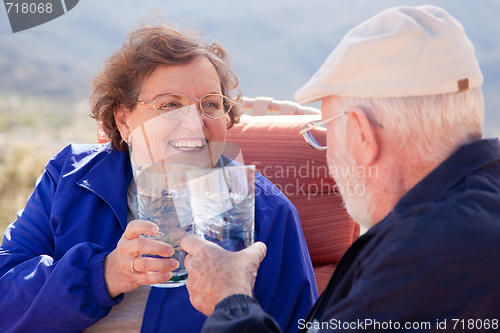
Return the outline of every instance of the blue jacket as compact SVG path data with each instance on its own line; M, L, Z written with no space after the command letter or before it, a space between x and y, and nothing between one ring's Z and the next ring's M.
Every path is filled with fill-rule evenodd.
M124 296L110 300L104 281L104 257L115 248L127 224L127 191L132 175L128 154L111 149L109 145L69 145L51 160L22 213L6 230L0 252L0 332L72 332L79 331L91 325L108 314L112 306L118 304ZM265 242L268 247L268 253L259 270L254 293L264 309L277 319L283 329L293 331L299 319L305 316L317 297L317 292L311 262L303 236L297 212L289 200L261 175L256 175L255 239ZM186 287L164 289L152 287L143 319L142 332L199 332L206 318L191 306Z
M498 139L474 142L459 149L401 198L391 213L358 239L347 251L338 265L327 287L306 319L300 320L297 328L304 332L349 331L373 332L378 331L430 331L434 332L455 331L498 331L500 327L500 267L498 263L500 251L500 149ZM219 304L206 322L203 332L215 332L219 333L240 332L243 326L247 332L278 332L279 328L273 322L252 299L231 296Z

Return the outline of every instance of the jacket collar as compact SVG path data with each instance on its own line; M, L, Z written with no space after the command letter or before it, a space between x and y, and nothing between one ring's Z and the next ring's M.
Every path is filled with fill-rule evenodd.
M500 160L500 150L498 138L497 139L483 140L464 145L459 148L449 157L408 192L398 203L396 208L411 206L417 203L429 201L443 200L454 187L470 174L492 163Z
M127 225L127 212L128 208L127 191L132 179L132 169L128 152L122 152L111 148L110 144L106 144L97 153L98 162L86 173L80 179L77 183L80 186L89 190L101 198L111 207L123 228L125 229ZM225 165L230 166L241 165L222 154L222 159L220 159L217 165L219 168L222 160Z
M132 171L128 152L122 152L111 148L108 143L98 154L100 159L87 173L83 175L77 183L81 186L91 191L101 198L111 207L123 228L125 229L127 225L127 210L128 206L127 197L127 191L132 178Z

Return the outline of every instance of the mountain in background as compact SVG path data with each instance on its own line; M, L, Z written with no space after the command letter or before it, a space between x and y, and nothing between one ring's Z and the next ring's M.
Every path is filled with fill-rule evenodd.
M397 5L435 4L446 9L463 24L468 35L474 44L485 79L484 88L487 113L485 126L487 134L500 135L500 73L500 20L496 17L500 10L500 0L454 0L430 1L410 0L406 1L386 0L272 0L210 0L163 1L157 0L131 1L118 0L83 0L68 13L48 23L24 32L12 33L8 23L6 11L0 10L0 95L45 95L55 99L79 101L87 99L91 79L99 70L103 62L121 43L126 34L144 20L150 21L162 16L175 26L200 31L201 36L208 41L218 41L230 51L234 68L240 80L240 86L244 95L252 97L259 96L271 96L275 98L293 100L294 92L308 80L347 31L364 20L386 8Z

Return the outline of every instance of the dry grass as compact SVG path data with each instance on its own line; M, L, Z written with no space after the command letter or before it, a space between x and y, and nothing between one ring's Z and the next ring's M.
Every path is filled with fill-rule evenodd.
M53 150L42 146L34 142L30 143L26 142L25 143L4 147L3 157L0 163L0 231L2 236L7 225L16 219L16 213L25 206L26 202L34 188L37 177L42 174L46 163L54 152Z
M33 191L36 180L43 172L46 164L53 155L69 143L77 142L96 142L96 128L95 121L88 116L88 103L84 101L76 103L71 103L60 101L52 101L45 97L0 96L0 235L4 234L5 228L16 219L17 212L24 208L27 200Z

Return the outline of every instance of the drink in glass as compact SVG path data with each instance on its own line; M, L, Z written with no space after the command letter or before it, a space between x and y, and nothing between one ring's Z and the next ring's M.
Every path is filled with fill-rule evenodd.
M135 178L137 191L138 218L148 220L155 223L160 227L157 236L143 236L170 244L174 247L175 252L172 258L178 260L180 265L173 273L172 279L163 283L157 284L153 286L170 288L184 285L187 278L187 272L184 266L184 259L186 254L180 246L181 239L187 234L192 232L192 219L190 207L190 199L185 179L185 172L196 167L181 165L155 163L141 171Z
M193 232L231 251L238 251L254 243L254 215L255 205L254 188L255 166L227 166L222 168L189 170L187 174L188 186L191 198L191 208L193 220Z

